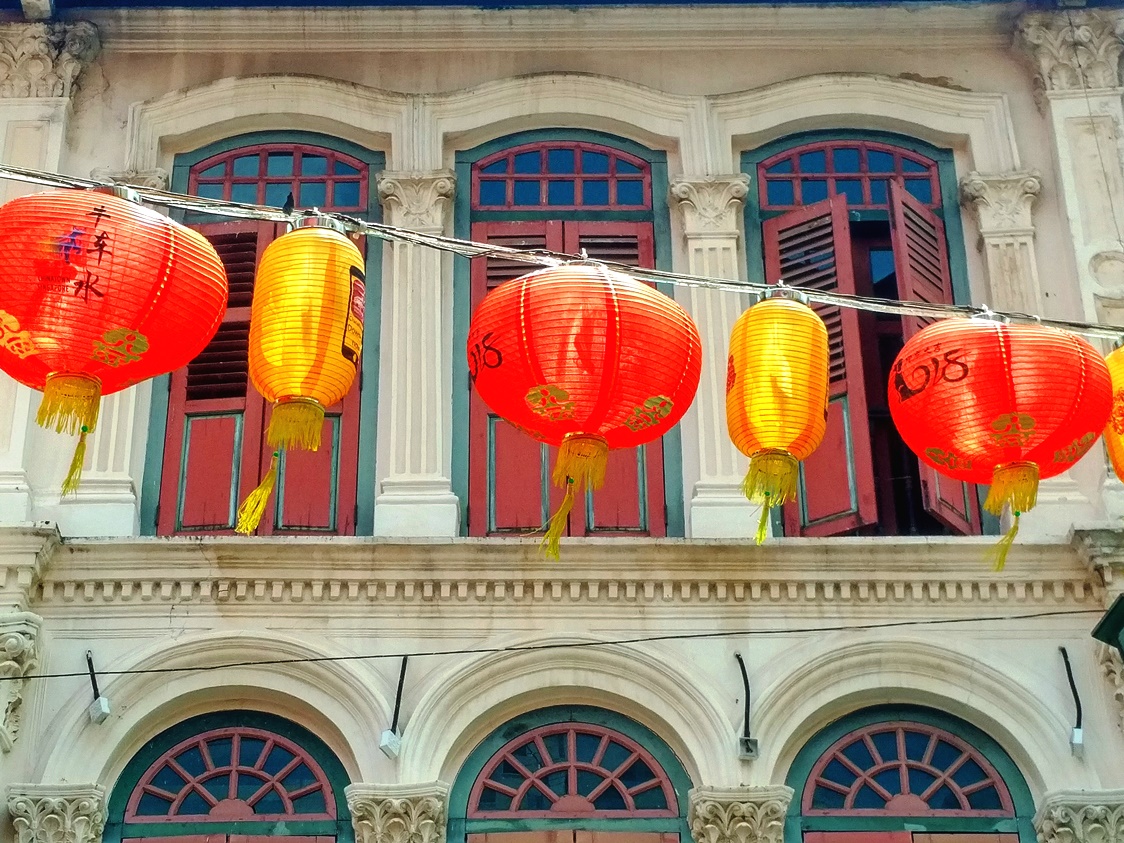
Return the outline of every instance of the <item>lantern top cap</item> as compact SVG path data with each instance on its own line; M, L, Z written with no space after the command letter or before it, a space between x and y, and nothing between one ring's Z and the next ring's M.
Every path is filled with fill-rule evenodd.
M767 289L761 292L759 301L763 301L772 298L785 299L797 302L801 304L808 305L809 301L807 295L803 292L788 285L781 279L776 284L772 285Z
M102 193L112 195L118 198L138 204L142 203L138 191L128 185L114 184L110 185L102 185L90 188L91 192Z
M335 231L341 234L347 234L347 227L340 221L330 216L314 211L296 220L293 224L294 228L323 228Z

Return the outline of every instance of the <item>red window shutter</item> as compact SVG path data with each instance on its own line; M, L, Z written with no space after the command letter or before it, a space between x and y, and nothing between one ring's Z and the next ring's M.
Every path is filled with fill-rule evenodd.
M953 303L947 244L943 222L938 216L908 193L898 181L890 183L890 209L891 231L899 296L902 300L935 303ZM980 533L979 500L974 486L942 476L932 468L918 461L923 505L930 514L951 529L962 534ZM903 316L903 339L907 340L932 320L909 316Z
M850 532L878 521L860 331L857 310L814 304L828 328L830 353L830 374L827 431L821 447L801 465L799 500L785 507L785 527L787 535L826 536ZM767 282L784 281L789 286L856 293L845 196L840 195L767 220L762 227Z

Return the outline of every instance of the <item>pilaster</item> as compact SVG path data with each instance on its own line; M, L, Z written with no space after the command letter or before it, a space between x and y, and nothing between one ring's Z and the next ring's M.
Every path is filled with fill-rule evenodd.
M16 843L100 843L105 825L105 789L95 784L61 784L55 785L33 784L14 784L9 787L7 805L16 833Z
M0 615L0 751L10 752L20 731L24 679L38 664L38 641L43 619L31 612L14 612Z
M380 464L382 479L376 494L374 531L376 535L407 537L455 536L459 531L459 505L449 479L451 406L451 350L452 293L445 257L437 250L409 243L396 243L391 246L390 271L384 294ZM443 234L449 221L455 187L455 173L449 169L430 172L385 172L379 175L378 190L390 224L429 234Z
M1124 840L1124 789L1098 791L1059 791L1047 794L1034 818L1039 843L1119 843Z
M794 791L786 786L724 788L708 787L693 788L689 793L689 824L694 843L783 843L785 817Z
M1097 642L1097 663L1101 674L1108 686L1114 708L1117 714L1117 722L1121 732L1124 733L1124 661L1116 648L1107 644Z
M697 476L690 498L689 535L694 538L735 538L753 535L758 510L750 506L740 488L746 463L728 437L725 419L725 395L727 347L733 324L750 302L750 296L732 295L728 292L693 287L688 289L686 306L697 323L703 343L703 375L696 399L685 419L685 449L695 442L697 459ZM743 174L704 177L680 176L670 186L671 198L681 212L686 243L687 271L692 274L720 278L741 277L739 214L748 191L749 179Z
M378 785L358 783L349 785L345 791L355 833L356 843L445 843L449 785L441 781L420 784Z

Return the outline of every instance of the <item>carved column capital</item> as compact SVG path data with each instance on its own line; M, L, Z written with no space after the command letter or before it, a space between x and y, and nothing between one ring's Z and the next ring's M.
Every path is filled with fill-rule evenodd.
M960 189L962 203L973 208L977 216L981 233L984 237L995 236L1033 235L1032 210L1042 186L1040 174L1035 170L1000 174L985 174L971 171L961 180Z
M444 228L447 212L455 192L456 178L453 170L440 170L428 173L416 172L381 172L378 177L378 191L380 199L388 211L393 225L427 233L441 233Z
M98 53L100 45L96 27L89 22L79 21L72 23L45 23L13 24L0 27L0 98L45 97L67 98L71 96L77 76Z
M670 194L684 214L685 229L687 236L705 234L737 234L737 215L748 193L749 177L744 174L698 177L679 176L670 184Z
M357 843L444 843L446 835L446 820L450 786L443 781L421 784L389 785L351 784L345 790Z
M1124 535L1112 527L1075 529L1070 538L1071 545L1093 575L1104 586L1105 592L1104 604L1107 609L1119 594L1124 593Z
M155 168L147 170L128 169L120 170L107 167L99 167L91 171L91 178L105 182L143 187L159 190L166 190L168 186L168 172L162 168Z
M1037 12L1025 14L1019 19L1016 30L1016 46L1028 54L1037 69L1036 85L1039 89L1048 93L1087 89L1112 89L1120 86L1119 62L1124 43L1124 20L1116 13L1087 10L1067 10L1054 12Z
M29 612L15 612L0 616L0 680L0 733L0 750L10 751L19 733L24 678L38 665L38 643L42 620L39 616Z
M1061 791L1047 794L1034 819L1038 843L1113 843L1124 839L1124 789L1105 791Z
M105 789L96 784L72 785L13 784L9 787L7 805L16 833L16 843L100 843L105 822Z
M783 843L784 820L794 791L786 786L724 788L704 787L693 788L689 793L689 823L693 840L697 843Z
M1108 684L1111 696L1116 708L1120 730L1124 733L1124 661L1116 648L1104 643L1097 643L1097 661L1102 675Z

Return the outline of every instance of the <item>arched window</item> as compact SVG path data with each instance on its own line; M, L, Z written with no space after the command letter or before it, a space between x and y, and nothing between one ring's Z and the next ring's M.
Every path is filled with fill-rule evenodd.
M756 280L886 299L950 304L966 296L967 285L952 153L906 137L840 131L785 138L743 155L743 168L751 177L751 195L745 207L750 275ZM828 327L831 358L828 427L823 444L801 467L799 500L784 507L783 524L786 535L932 535L983 531L977 488L945 478L916 460L891 423L885 389L891 363L905 341L925 324L918 318L815 305Z
M1033 804L1024 781L1010 758L988 737L964 722L929 709L886 706L859 711L827 727L798 754L788 778L796 793L789 814L785 843L934 843L934 834L975 834L998 843L1019 843L1020 838L1033 842ZM971 843L988 843L974 836Z
M111 794L106 840L165 841L203 836L211 843L233 843L231 837L271 837L282 843L287 839L317 837L320 843L347 843L353 838L343 792L348 780L338 760L318 739L294 723L272 716L251 712L228 712L192 718L155 737L130 761Z

